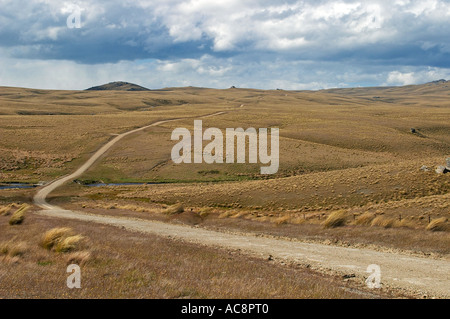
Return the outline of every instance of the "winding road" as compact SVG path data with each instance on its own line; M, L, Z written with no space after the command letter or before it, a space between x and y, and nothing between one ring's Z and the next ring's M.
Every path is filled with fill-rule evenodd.
M80 176L85 172L103 155L113 146L124 137L146 129L155 126L166 123L183 119L187 118L177 118L175 119L161 120L145 126L123 133L118 135L113 139L105 144L98 150L80 167L73 173L69 175L64 176L49 183L40 189L35 195L33 199L34 200L34 204L46 210L53 210L57 209L61 210L61 208L50 204L46 202L46 197L53 191L67 182L72 181ZM227 113L222 111L223 112L218 112L198 117L200 118L206 118L219 115Z
M181 225L177 225L141 219L100 215L68 210L47 203L46 199L49 194L57 188L81 175L114 145L124 137L142 130L165 123L182 119L180 118L159 121L143 127L120 134L104 145L73 173L58 179L40 188L34 197L34 204L43 209L36 214L53 217L64 218L115 226L130 231L154 234L161 236L179 239L199 244L229 249L237 249L245 253L267 259L270 255L276 260L282 260L308 266L319 271L336 273L341 274L363 283L368 276L367 267L372 264L378 265L381 270L381 281L382 287L398 288L410 292L431 297L450 298L450 262L449 258L435 259L390 252L382 252L369 249L355 248L334 246L316 243L309 243L257 236L252 234L228 233ZM203 118L222 114L226 112L220 112L203 116Z

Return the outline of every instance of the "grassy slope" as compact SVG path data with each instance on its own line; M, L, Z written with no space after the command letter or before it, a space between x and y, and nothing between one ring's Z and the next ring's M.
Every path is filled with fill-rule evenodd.
M206 101L212 95L231 104L244 106L226 114L202 121L204 127L217 127L223 129L230 127L280 127L280 168L278 177L372 165L399 162L412 159L423 159L424 163L428 157L444 157L450 153L450 126L448 122L450 115L450 104L445 100L449 94L445 86L438 87L433 92L425 94L421 91L414 93L407 88L408 98L399 97L403 88L391 89L395 93L384 92L387 98L370 100L364 96L330 92L299 92L240 90L201 90ZM220 165L192 164L174 165L170 160L170 152L174 142L170 140L171 131L176 127L193 128L193 119L169 123L141 134L129 137L127 142L116 146L102 164L88 173L86 177L90 179L102 178L111 181L120 181L128 179L146 181L176 180L181 181L247 179L261 178L258 173L260 165ZM410 128L417 128L419 134L410 134ZM214 174L207 174L213 170Z
M196 95L182 92L167 92L163 91L151 92L50 91L13 88L0 88L0 173L0 182L15 181L35 182L41 180L49 180L69 172L81 163L91 153L115 134L162 119L195 116L229 108L214 97L208 98L200 98Z
M272 261L250 258L234 251L224 251L192 244L184 243L154 236L128 232L109 226L91 225L74 221L65 221L63 226L72 228L74 234L83 235L83 240L77 251L58 253L45 249L39 245L43 233L56 227L61 227L61 220L29 214L22 225L12 227L8 225L9 216L0 216L0 298L365 298L389 297L389 293L383 290L371 291L360 284L345 282L341 278L321 275L312 271L295 266L283 266ZM65 271L70 263L77 263L81 269L81 289L68 289L65 284L69 274ZM9 251L5 251L3 247L9 247Z
M313 240L354 245L365 244L448 255L449 232L425 232L429 217L449 217L448 191L450 187L449 176L419 171L421 165L443 165L445 157L450 156L450 108L448 83L408 87L334 90L306 92L246 90L237 89L223 90L183 88L144 92L51 91L0 87L0 182L50 180L73 170L112 135L161 119L200 115L225 110L227 114L204 120L204 127L280 127L280 172L270 180L259 180L259 165L174 165L168 160L171 148L170 133L174 127L192 127L193 118L163 125L129 137L119 144L82 178L109 181L200 181L241 180L211 184L179 184L87 189L75 184L52 194L51 200L74 209L178 222ZM316 297L358 297L359 293L343 292L342 283L300 270L290 269L239 256L228 257L216 251L147 236L129 235L126 242L120 230L69 222L69 226L88 238L86 246L92 257L85 266L86 288L75 297L287 297L291 298ZM60 225L60 221L31 215L18 227L7 226L8 215L0 217L0 243L12 241L23 242L26 248L24 255L12 260L2 256L2 274L0 297L69 297L63 286L67 257L42 250L36 245L43 231ZM405 224L396 223L394 228L356 226L358 218L367 212L397 220L401 214ZM341 228L324 230L321 224L326 216L337 209L344 209L349 215L347 225ZM30 190L0 190L0 204L5 205L11 202L30 202L33 194ZM164 206L179 201L184 203L187 212L169 217L159 213ZM415 135L408 132L413 126L420 132ZM259 283L261 276L270 280Z
M3 138L0 142L2 164L0 181L27 181L48 180L71 171L112 135L163 118L193 117L165 124L128 137L118 144L94 167L81 178L109 182L140 181L174 181L178 182L239 181L210 184L196 183L76 190L89 197L96 196L107 200L152 201L163 205L180 201L189 207L221 207L228 210L245 210L242 216L249 220L254 209L268 222L283 217L288 225L302 216L308 223L317 224L332 211L343 208L354 217L367 212L407 221L409 226L422 229L428 224L428 218L449 217L447 194L450 187L448 175L435 175L433 168L444 163L445 157L450 156L450 123L449 83L391 88L371 88L327 90L315 92L269 91L242 89L217 90L198 88L178 88L144 92L49 91L0 87L0 131ZM175 142L169 140L174 127L192 127L194 117L218 111L227 111L224 115L204 119L203 127L280 127L280 171L268 181L258 174L260 165L173 164L170 160L170 151ZM420 172L421 165L430 166L431 172ZM419 134L409 133L414 126Z

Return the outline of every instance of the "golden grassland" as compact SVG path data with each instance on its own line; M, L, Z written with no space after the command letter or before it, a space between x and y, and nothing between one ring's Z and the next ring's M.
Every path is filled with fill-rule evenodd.
M74 221L65 221L62 228L60 220L30 214L22 225L9 226L7 216L0 216L0 298L266 298L385 298L393 295L385 289L372 291L360 284L344 280L340 277L320 274L295 265L282 265L272 261L245 256L237 251L220 250L139 233L124 233L119 229L109 226L88 224ZM67 266L74 263L81 267L81 289L68 289L65 284L68 276Z
M130 188L125 186L117 187L95 188L87 193L82 186L74 186L70 189L60 190L50 197L50 202L69 209L104 215L138 218L188 225L222 231L244 232L337 245L374 248L386 251L397 250L422 255L447 256L450 252L450 239L448 211L449 195L436 195L422 198L418 200L400 200L336 210L307 210L301 211L270 209L253 206L249 207L239 207L197 206L178 203L172 205L161 203L143 198L121 198L117 196L120 188ZM326 220L337 212L341 213L345 218L340 223L327 226Z
M219 165L215 164L175 165L170 161L170 152L174 142L169 139L174 127L192 128L194 119L203 114L224 111L228 113L203 120L203 127L217 127L223 129L229 127L280 127L280 169L277 177L289 176L416 159L449 155L450 135L450 113L447 83L402 88L338 90L308 92L237 89L219 90L196 88L179 88L142 92L88 91L55 91L9 88L0 88L0 135L1 181L26 181L49 180L73 170L85 158L115 134L162 119L189 117L191 118L165 124L133 135L114 147L104 160L82 178L89 180L103 180L109 182L134 181L187 181L260 179L259 165ZM409 133L414 126L419 134Z
M300 91L236 89L218 90L187 87L141 92L81 91L51 91L0 87L0 183L48 181L73 171L97 149L116 134L163 119L181 118L174 122L166 123L126 137L80 178L82 182L149 182L157 184L89 187L72 183L50 194L49 201L63 207L95 213L154 219L224 230L242 231L343 245L377 247L381 249L398 249L428 254L449 255L450 174L436 174L433 169L450 157L450 85L445 83L393 88L372 88ZM129 242L121 240L120 230L112 230L105 238L102 233L106 226L90 226L75 222L66 222L74 232L60 238L49 250L42 247L42 233L61 226L57 221L27 213L21 223L5 227L0 233L4 260L18 261L21 270L31 263L55 273L56 269L72 258L87 261L97 284L84 296L100 296L103 288L112 296L207 297L262 297L347 296L332 285L329 292L320 288L317 294L310 288L289 283L293 274L288 269L281 278L258 261L235 255L230 262L215 250L160 239L131 235ZM169 139L175 127L193 128L194 118L221 111L225 114L203 119L203 127L234 128L280 127L280 170L273 176L259 175L260 164L174 164L169 157L174 142ZM0 190L0 217L7 221L25 203L31 204L34 190ZM151 255L128 252L136 242L144 250L168 253L155 263L153 272L140 275ZM268 283L258 285L251 270L255 263L271 279L270 286L284 287L263 292ZM113 279L103 285L99 277L112 272L112 264L125 270L115 275L120 289L113 292ZM207 265L214 259L220 269L216 271ZM201 261L192 272L187 272L196 259ZM55 296L49 288L42 296ZM236 261L240 265L236 271L230 268ZM114 258L114 250L120 250L120 258ZM213 284L205 278L219 278ZM429 166L429 171L420 170L423 165ZM23 294L18 287L15 297ZM309 282L311 273L303 277ZM131 267L128 260L137 260ZM150 282L152 288L143 292Z
M159 184L128 186L90 187L72 186L56 194L51 199L75 209L81 205L88 210L97 209L100 213L117 214L116 209L138 212L137 217L148 216L153 219L164 205L184 204L184 210L192 213L186 222L200 225L247 230L258 229L269 232L274 231L280 235L307 238L334 239L339 236L345 242L373 244L425 253L449 254L450 234L447 227L450 216L450 199L449 195L450 181L447 175L438 175L434 171L426 172L419 169L423 161L412 160L394 164L386 164L305 174L301 175L267 180L257 180L234 182ZM342 212L347 217L335 225L344 230L324 230L325 220L337 212ZM440 159L429 158L426 163L431 166L438 163ZM433 227L428 225L438 219L444 227ZM72 197L73 193L77 194L81 197ZM436 234L429 234L435 229Z
M448 120L450 116L449 103L426 95L416 96L415 102L398 98L398 102L369 101L363 98L327 92L300 92L241 90L213 90L219 96L243 106L219 116L203 120L203 127L216 127L223 129L230 127L280 127L280 169L276 177L280 177L335 170L416 159L424 161L430 157L443 157L450 153L450 127ZM113 149L100 165L88 172L84 178L91 180L103 179L112 182L131 180L142 181L210 181L256 179L263 178L259 173L259 164L250 165L192 164L174 165L170 159L170 152L174 142L170 140L172 130L176 127L185 127L193 130L193 118L165 124L127 138L127 143L122 143ZM411 128L417 128L418 135L410 133ZM448 96L448 91L443 90L440 95ZM127 164L133 160L132 166Z
M74 169L96 149L117 134L163 119L186 117L195 117L234 107L233 103L228 104L212 97L203 99L194 94L188 94L188 101L179 100L187 94L160 92L153 93L148 97L137 92L49 91L0 87L0 182L16 181L27 182L48 181L65 174Z

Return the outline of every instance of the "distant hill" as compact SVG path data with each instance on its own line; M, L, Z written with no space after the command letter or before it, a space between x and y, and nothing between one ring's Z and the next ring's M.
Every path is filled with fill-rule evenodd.
M121 91L150 91L150 90L146 88L132 83L117 81L118 82L113 82L106 84L98 86L92 87L85 90L89 91L104 91L108 90Z
M446 81L445 79L439 79L441 80L433 81L425 84L445 84L449 82L450 82L450 81Z
M378 99L387 96L393 96L407 98L413 96L420 96L436 94L450 94L450 82L443 79L422 84L399 86L390 86L368 87L346 88L339 88L320 90L319 92L350 95L357 96L373 96L373 98Z

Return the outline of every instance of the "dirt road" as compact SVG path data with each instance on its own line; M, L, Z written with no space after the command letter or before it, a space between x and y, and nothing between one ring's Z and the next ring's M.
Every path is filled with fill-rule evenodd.
M200 228L139 219L89 214L73 211L58 209L39 211L38 214L47 216L65 218L110 225L122 228L126 230L153 234L161 236L175 238L204 245L214 246L229 249L238 249L245 253L258 256L267 259L270 255L275 259L280 259L305 265L309 265L314 269L336 272L345 275L354 276L363 283L369 274L366 271L368 266L372 264L379 265L381 270L381 281L382 285L416 292L422 295L441 297L450 297L449 289L450 285L450 260L438 260L394 253L380 252L371 250L332 246L321 244L307 243L255 236L247 234L237 234L213 231Z
M176 120L176 119L157 122L119 135L99 149L94 155L75 172L57 180L41 188L34 197L35 204L44 209L37 214L54 217L65 218L110 225L122 228L129 231L135 231L179 239L200 244L230 249L237 249L249 254L259 256L266 259L270 256L275 259L307 265L320 271L339 273L363 282L370 274L366 272L368 265L377 264L381 270L381 283L383 287L398 288L430 297L450 298L450 262L449 258L439 260L386 252L380 252L368 249L360 249L325 245L254 236L249 234L238 234L213 231L199 228L138 219L86 214L81 212L65 210L46 202L47 195L61 185L80 176L117 142L126 136L153 126ZM219 112L208 116L220 115L224 112Z
M80 176L88 169L103 155L114 145L124 137L131 134L144 130L151 127L170 122L175 121L181 119L170 119L156 122L149 125L126 132L118 135L113 139L104 145L96 152L79 168L73 173L69 175L60 178L48 184L43 187L35 194L34 199L34 204L42 208L50 210L55 209L60 209L58 207L51 205L46 202L46 197L53 191L57 188L61 186L65 183L73 180ZM205 115L198 118L206 118L218 115L224 114L226 112L216 112L216 113Z

